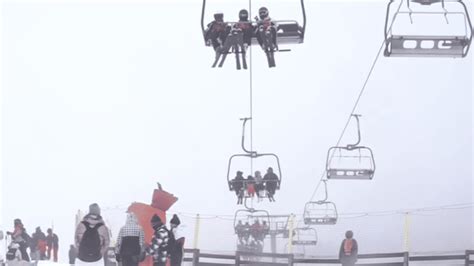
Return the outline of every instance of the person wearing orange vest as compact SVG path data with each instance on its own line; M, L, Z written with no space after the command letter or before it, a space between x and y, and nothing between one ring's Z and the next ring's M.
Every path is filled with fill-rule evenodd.
M348 230L345 234L345 238L342 242L340 249L339 256L340 261L342 264L342 266L354 266L357 261L358 251L358 245L357 241L353 238L353 232Z

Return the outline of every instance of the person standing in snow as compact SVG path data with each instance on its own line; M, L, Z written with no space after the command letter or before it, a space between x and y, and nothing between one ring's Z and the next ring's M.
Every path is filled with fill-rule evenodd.
M31 242L31 238L27 233L21 220L21 219L15 219L14 222L14 231L12 232L6 232L8 233L6 234L11 236L11 240L19 245L18 250L20 251L21 255L21 260L29 262L30 260L27 250L29 247Z
M144 250L144 232L142 227L138 223L137 217L132 213L128 213L126 223L120 230L117 239L115 250L117 261L122 263L122 266L137 266L141 260L141 255Z
M184 245L184 237L180 237L178 227L180 224L180 220L179 218L175 213L170 221L170 226L169 241L170 265L173 266L181 266L183 258L184 250L183 251Z
M32 234L32 242L30 248L30 254L32 259L35 260L45 260L46 258L46 236L42 231L40 227L39 226L35 229L35 233Z
M339 257L340 261L342 264L342 266L354 266L357 261L358 249L358 245L357 241L353 238L353 232L351 231L347 231L345 235L346 237L342 242L339 253Z
M68 254L69 260L69 264L71 265L75 265L75 263L77 256L77 250L75 246L74 245L70 245L70 248Z
M89 212L77 226L75 234L75 244L78 251L78 256L76 261L76 265L91 265L103 266L103 262L102 259L110 243L109 231L104 222L101 216L99 204L94 203L89 206Z
M151 221L152 228L154 229L154 234L153 234L150 246L146 250L147 254L153 257L153 266L165 266L167 260L168 254L168 250L169 232L165 225L159 216L155 214L152 218Z
M47 246L47 258L50 259L51 259L51 252L53 255L53 261L56 262L58 261L58 256L59 240L57 235L53 233L52 229L48 227L47 232L46 240Z

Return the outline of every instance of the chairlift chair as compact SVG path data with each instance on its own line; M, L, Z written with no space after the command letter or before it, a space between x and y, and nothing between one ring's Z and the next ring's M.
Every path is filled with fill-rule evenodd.
M257 210L253 208L248 208L246 209L241 209L236 211L234 217L234 227L235 233L237 233L236 229L239 221L241 221L244 226L247 221L251 226L257 219L262 225L264 221L269 227L270 225L270 215L268 211L264 210Z
M328 150L326 166L327 179L363 180L370 180L374 177L375 169L375 162L372 150L368 147L364 146L359 146L361 139L359 115L351 115L356 119L358 132L358 141L354 144L349 144L346 146L338 146L332 147Z
M302 11L303 20L303 24L301 25L295 20L272 20L276 26L276 47L270 49L274 50L271 52L285 52L292 51L289 49L278 49L279 45L294 44L299 44L304 42L305 31L306 25L306 14L305 9L304 0L300 0L301 7ZM201 26L202 32L206 46L212 46L205 40L206 30L204 25L204 19L206 11L206 0L203 0L201 18ZM259 45L257 38L257 34L253 34L251 41L251 45ZM243 53L240 51L236 51L234 48L228 51L230 52L225 52L226 54L235 52L238 53ZM232 27L237 22L225 22L228 26ZM257 24L255 21L251 21L253 28L257 28ZM217 66L217 61L219 60L220 56L214 61L213 67ZM218 67L222 67L226 55L224 57ZM240 63L241 62L237 61L237 69L240 69Z
M338 214L336 205L334 202L328 201L328 192L327 185L326 181L323 181L325 189L325 198L321 200L306 202L303 215L303 221L305 225L333 225L337 223L338 219Z
M301 9L302 9L303 22L301 25L295 20L273 20L277 26L277 44L296 44L303 43L305 34L306 24L306 14L305 9L304 0L300 0ZM201 16L201 28L204 37L206 31L204 19L205 19L206 7L207 0L203 0ZM252 36L252 44L258 44L256 36ZM232 25L237 22L227 22L228 25ZM252 25L256 26L255 21Z
M273 158L276 167L275 172L278 176L278 180L276 180L276 190L280 189L282 177L282 174L279 157L273 153L259 153L256 151L251 151L245 148L245 128L247 121L252 118L242 118L243 124L241 146L244 152L240 154L235 154L230 157L228 161L227 179L230 192L235 190L234 186L236 181L233 180L233 173L231 172L234 159L239 158L246 158L252 160L264 157L269 158ZM247 198L251 197L247 194L244 195ZM268 195L266 194L261 197L268 197ZM264 175L263 171L261 175ZM245 184L245 181L242 183ZM264 181L267 182L269 181Z
M312 201L314 202L309 202L305 204L305 210L303 215L304 217L304 223L307 225L335 225L338 220L338 214L337 209L335 203L328 201Z
M388 57L450 57L454 58L459 57L465 57L468 53L472 41L473 29L468 10L465 4L462 0L406 0L406 6L409 11L396 11L392 18L392 23L389 22L391 15L391 7L395 0L391 0L388 5L385 23L385 48L384 55ZM413 15L426 16L437 16L445 20L449 25L449 19L458 16L462 18L464 26L463 33L459 32L446 34L411 34L394 32L393 27L397 21L401 19L400 15L408 16L411 24L418 24L413 19ZM439 11L423 10L425 11L415 11L411 9L410 3L414 3L424 9L427 9L439 6L443 9ZM447 10L457 5L463 9L456 11ZM454 28L449 31L454 31Z
M293 233L292 245L301 246L313 246L317 245L318 239L317 232L315 228L309 227L303 227L299 228L294 228Z

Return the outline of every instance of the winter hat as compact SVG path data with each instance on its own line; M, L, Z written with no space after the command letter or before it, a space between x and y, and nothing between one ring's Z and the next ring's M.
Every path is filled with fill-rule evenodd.
M180 220L176 214L174 214L172 219L170 220L170 224L173 224L177 226L180 225Z
M14 219L14 225L21 225L22 223L21 219L17 218L18 219Z
M161 226L163 223L161 219L158 215L154 214L151 220L151 223L153 227L157 226Z
M101 212L99 205L96 203L94 203L89 206L89 214L94 215L100 216Z
M345 235L347 239L352 239L353 237L353 232L349 230L349 231L346 232Z

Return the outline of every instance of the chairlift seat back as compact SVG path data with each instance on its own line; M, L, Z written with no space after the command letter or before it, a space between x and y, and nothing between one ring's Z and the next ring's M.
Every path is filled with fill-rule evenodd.
M318 217L320 218L315 217L311 218L312 217L306 217L308 218L304 218L304 223L307 225L333 225L337 224L337 217Z
M317 241L315 240L293 240L292 243L292 245L299 245L304 246L317 245Z
M280 44L296 44L303 43L304 41L304 36L302 27L295 21L276 21L277 27L277 43Z
M465 52L471 41L466 36L411 36L393 35L387 41L386 56L415 57L454 57L456 58L465 56Z
M329 169L327 173L327 178L330 179L352 180L369 180L373 179L374 174L374 170L362 169Z

